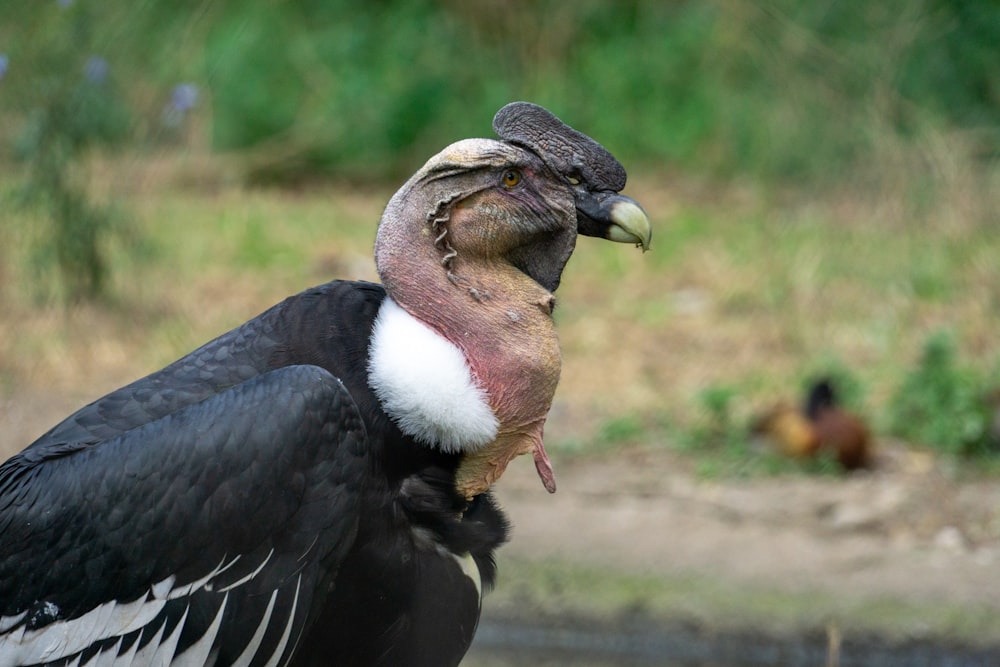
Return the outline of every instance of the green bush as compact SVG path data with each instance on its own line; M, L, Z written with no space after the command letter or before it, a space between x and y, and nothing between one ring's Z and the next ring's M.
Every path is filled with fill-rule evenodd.
M697 418L679 438L679 443L683 449L693 452L709 454L711 458L717 458L726 465L731 465L733 461L743 462L751 453L748 446L748 432L744 425L735 418L733 406L738 396L737 390L730 385L713 384L701 390L696 396Z
M213 91L214 140L220 149L259 147L248 156L250 169L264 177L330 171L358 176L394 176L412 170L412 162L454 137L485 134L490 113L515 97L539 101L594 135L627 161L652 161L730 175L753 173L766 179L828 180L864 166L877 173L869 157L894 135L900 141L938 123L976 130L984 137L979 150L994 155L1000 147L1000 89L994 75L1000 64L1000 7L990 2L813 3L797 0L757 4L592 0L568 5L554 0L506 3L502 8L480 3L385 2L369 3L300 1L283 3L250 2L224 12L214 23L205 48L205 71Z
M598 442L610 447L616 446L631 442L636 442L645 434L647 430L641 419L635 415L627 415L606 420L600 427L596 438Z
M947 332L939 332L927 340L919 363L906 377L892 399L889 407L892 432L897 436L938 449L951 455L976 455L986 453L989 449L991 415L987 401L987 383L977 370L960 364L953 339Z
M962 131L985 158L1000 154L1000 5L992 0L890 0L886 2L781 0L747 3L643 0L512 0L502 3L330 0L144 3L107 0L89 4L91 42L110 45L121 57L115 67L129 72L129 95L148 114L159 113L155 89L191 79L210 89L212 137L218 150L241 150L249 172L260 178L297 178L334 173L355 178L399 178L432 150L457 137L489 134L489 114L511 99L534 99L592 134L629 163L642 161L723 175L753 175L764 180L821 182L856 174L880 176L887 170L872 157L887 146L918 139L929 128ZM8 45L12 72L31 52L39 34L62 39L67 27L47 18L57 3L13 0L0 6L0 45ZM84 2L74 2L68 9L82 13Z
M35 232L31 253L35 274L34 285L39 296L54 292L67 300L93 299L105 295L109 270L105 247L118 226L111 210L90 200L80 162L90 150L120 144L129 128L129 113L118 89L114 64L91 49L90 27L93 17L70 7L61 8L54 5L48 8L55 30L41 32L39 41L32 45L33 51L22 51L8 69L14 69L5 85L11 85L23 120L14 141L13 155L26 166L23 186L10 200L42 211L48 226Z

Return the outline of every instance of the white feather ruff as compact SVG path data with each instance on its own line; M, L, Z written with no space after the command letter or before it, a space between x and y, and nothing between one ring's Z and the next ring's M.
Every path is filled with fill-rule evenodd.
M404 432L420 442L447 452L472 451L495 439L499 424L488 402L486 392L475 383L465 356L456 346L407 312L387 296L381 307L373 330L369 358L369 382L387 412Z

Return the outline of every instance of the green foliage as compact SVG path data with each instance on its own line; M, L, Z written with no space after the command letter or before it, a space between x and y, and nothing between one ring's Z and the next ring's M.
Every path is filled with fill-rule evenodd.
M765 179L828 181L835 176L883 173L871 158L885 143L918 139L928 126L972 131L980 155L996 155L1000 149L1000 6L992 0L935 0L819 3L797 0L754 2L627 0L512 0L502 3L324 0L146 3L109 0L99 3L74 2L64 14L92 15L86 30L92 43L113 44L136 84L130 94L150 108L151 85L195 78L211 88L213 142L221 150L242 150L250 175L263 179L299 178L324 172L359 177L398 177L436 148L457 137L489 134L485 118L512 98L537 100L598 138L627 162L647 161L722 174L753 174ZM11 44L12 72L40 33L52 41L67 38L68 28L49 18L58 3L13 0L0 9L0 44Z
M733 400L737 393L731 386L713 385L701 391L698 397L702 410L707 419L704 427L704 432L710 439L726 443L741 439L743 434L738 430L734 428L734 421L731 413Z
M26 165L26 179L15 200L26 206L33 206L45 212L48 226L36 236L32 254L36 275L35 285L58 292L68 300L91 299L105 294L109 269L106 257L106 244L116 229L116 221L111 210L94 202L88 197L80 164L89 149L119 144L126 135L129 119L126 107L116 88L113 67L105 58L89 51L90 15L84 12L64 11L54 4L48 10L59 15L52 18L60 31L41 33L52 39L34 44L34 71L20 73L4 84L13 86L25 118L20 134L15 138L14 155ZM47 279L53 272L56 268L57 280Z
M513 97L537 100L591 132L627 160L652 160L727 173L757 173L767 178L826 179L859 165L891 135L915 134L929 118L982 129L1000 124L1000 96L991 74L997 67L1000 15L994 3L978 2L964 8L938 2L840 3L821 5L799 1L763 3L665 3L649 0L580 2L572 6L550 1L506 3L501 10L486 4L388 2L377 4L295 2L258 4L215 30L207 52L215 98L216 138L220 147L246 146L274 138L291 142L274 159L300 161L305 168L383 175L392 164L456 136L484 133L482 118Z
M635 441L641 437L645 431L644 425L639 417L634 415L627 415L608 420L601 426L598 438L600 441L608 445L618 445L631 441Z
M959 123L972 126L991 127L994 133L984 150L998 151L998 114L1000 110L1000 86L995 75L1000 62L1000 6L995 2L964 2L953 0L934 0L926 3L925 23L942 27L936 31L927 30L921 39L914 39L910 45L906 66L900 70L900 90L907 99L925 101L940 115L953 118Z
M280 135L292 127L303 97L305 78L295 62L292 47L296 31L283 16L277 5L268 4L250 8L245 13L223 16L208 40L205 58L211 64L216 122L213 126L215 145L222 149L243 148Z
M752 460L747 431L733 416L733 405L737 395L736 389L727 385L711 385L698 393L697 400L699 418L680 438L681 447L697 457L697 467L700 474L707 477L745 474L748 462Z
M656 428L646 423L643 418L634 413L610 418L601 423L595 431L582 438L568 438L558 439L546 444L550 451L561 456L578 456L613 451L628 445L644 445L662 435Z
M954 341L948 332L938 332L926 341L920 361L907 375L892 399L889 408L892 430L894 434L912 441L930 446L952 455L973 455L987 453L991 417L986 400L986 383L976 369L960 365Z

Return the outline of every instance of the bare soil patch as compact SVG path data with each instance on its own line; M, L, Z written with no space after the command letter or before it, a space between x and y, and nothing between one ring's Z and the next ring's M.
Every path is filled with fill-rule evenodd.
M704 480L692 473L689 460L668 448L635 450L555 461L559 491L547 498L529 465L513 465L499 485L498 494L514 524L514 537L504 553L516 559L561 561L602 568L609 572L688 577L730 590L815 595L806 625L824 619L852 625L843 615L892 602L910 608L916 616L889 626L908 634L951 632L934 613L922 620L920 609L949 609L996 617L1000 600L1000 486L995 481L962 479L942 461L897 443L882 443L878 469L841 478L795 475L737 480ZM982 636L974 629L975 641L999 643L1000 636ZM749 627L767 619L744 618Z

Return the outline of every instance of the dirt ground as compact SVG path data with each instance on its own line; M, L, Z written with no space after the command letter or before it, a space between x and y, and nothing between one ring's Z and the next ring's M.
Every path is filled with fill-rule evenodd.
M496 491L513 524L513 537L501 556L532 560L557 559L624 572L707 577L732 584L793 593L814 591L834 598L875 601L887 599L1000 611L1000 482L963 479L940 460L893 442L881 442L877 469L843 478L795 475L737 480L704 480L692 472L689 459L669 448L642 448L611 454L553 458L559 490L551 496L544 491L527 457L513 463ZM0 426L7 456L25 444L84 402L79 396L22 393L0 400Z
M1000 602L1000 483L961 479L941 461L897 443L882 442L877 469L843 478L796 475L739 480L703 480L691 473L689 460L669 449L628 451L620 454L555 461L558 493L548 498L528 462L512 465L497 491L514 524L514 538L505 548L513 556L526 559L553 558L633 572L709 578L737 591L745 587L794 594L817 594L817 605L839 600L853 606L894 601L918 608L978 609L995 618ZM940 628L920 628L919 617L909 631L940 632ZM1000 641L1000 637L978 637L989 642Z

